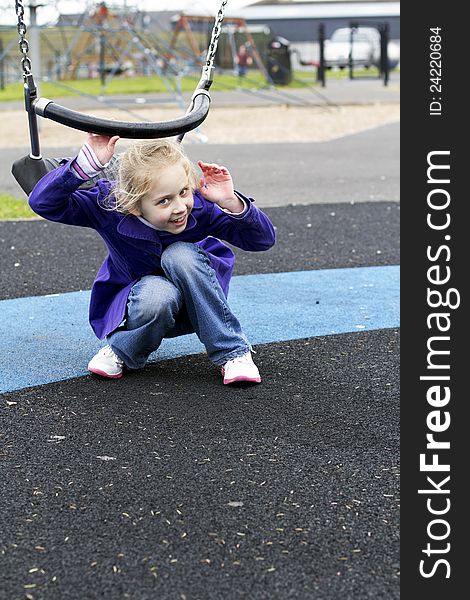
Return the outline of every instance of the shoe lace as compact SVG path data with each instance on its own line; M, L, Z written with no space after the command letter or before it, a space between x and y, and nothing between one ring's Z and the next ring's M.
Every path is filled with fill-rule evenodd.
M247 353L243 355L235 358L227 362L229 363L226 364L246 363L251 363L252 361L250 354L251 353Z
M116 354L112 349L110 346L106 346L103 350L103 355L112 357L118 365L122 366L123 362Z

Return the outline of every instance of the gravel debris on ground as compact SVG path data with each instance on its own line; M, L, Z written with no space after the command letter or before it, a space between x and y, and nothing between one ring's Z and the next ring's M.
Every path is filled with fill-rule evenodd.
M279 105L256 107L212 107L207 118L199 129L185 135L185 142L207 142L215 144L302 142L310 143L327 141L393 122L398 122L400 118L399 103L375 103L362 105L320 106L300 106ZM29 146L29 138L27 118L24 110L4 110L2 114L2 135L0 139L0 148L12 148ZM43 148L54 147L80 146L84 138L84 133L39 117L41 144ZM82 111L100 117L126 121L135 120L139 117L150 122L168 120L181 116L177 108L159 107L143 107L133 111L134 118L127 113L111 108ZM133 142L126 140L121 142L121 146Z

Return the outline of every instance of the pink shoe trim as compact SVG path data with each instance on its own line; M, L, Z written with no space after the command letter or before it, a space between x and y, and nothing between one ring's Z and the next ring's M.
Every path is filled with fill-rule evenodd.
M94 368L88 368L89 372L108 378L117 379L122 377L122 373L117 374L115 375L111 375L101 370Z
M261 377L256 377L238 376L231 379L225 379L225 369L222 367L221 371L224 378L223 382L225 386L226 385L236 382L242 382L261 383Z
M261 378L259 377L252 378L244 376L239 376L228 380L224 379L223 384L224 382L224 385L230 384L236 382L244 382L261 383Z

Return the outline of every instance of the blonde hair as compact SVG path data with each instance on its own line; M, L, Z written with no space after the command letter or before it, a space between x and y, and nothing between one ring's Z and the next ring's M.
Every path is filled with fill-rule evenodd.
M166 139L152 139L134 144L119 157L119 165L115 185L112 191L115 198L114 209L122 213L127 214L140 207L140 202L149 192L159 172L169 166L181 164L184 168L188 177L188 185L194 192L197 188L199 178L195 167L183 151L180 144L172 140Z

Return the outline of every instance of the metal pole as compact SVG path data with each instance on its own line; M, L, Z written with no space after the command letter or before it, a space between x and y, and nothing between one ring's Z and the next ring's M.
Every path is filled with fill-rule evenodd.
M323 88L326 84L325 77L325 64L324 55L325 33L325 25L322 23L320 23L318 28L319 48L319 65L317 69L317 81L320 81Z
M101 30L99 35L100 57L100 74L101 88L101 92L103 95L106 82L105 62L106 50L106 37L103 31L101 25Z
M3 41L0 37L0 89L3 90L5 89L5 63L3 54L4 50L3 43Z
M353 47L354 31L354 27L350 27L350 45L348 61L349 71L349 79L353 79L354 75L353 74Z
M388 55L389 29L389 24L385 23L381 30L381 64L383 75L383 79L384 87L388 85L390 65Z

